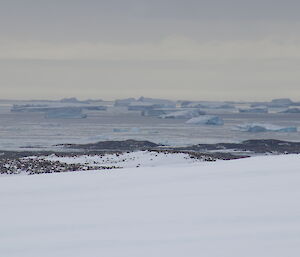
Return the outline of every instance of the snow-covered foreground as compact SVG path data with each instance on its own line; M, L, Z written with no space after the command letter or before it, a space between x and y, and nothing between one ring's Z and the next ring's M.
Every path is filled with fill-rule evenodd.
M300 256L300 155L295 155L256 157L232 161L200 162L170 167L169 166L119 169L113 170L50 174L45 175L1 177L0 182L0 257L18 256L37 257L83 256L128 257L141 256L145 257L152 256L222 257L247 256L251 257Z

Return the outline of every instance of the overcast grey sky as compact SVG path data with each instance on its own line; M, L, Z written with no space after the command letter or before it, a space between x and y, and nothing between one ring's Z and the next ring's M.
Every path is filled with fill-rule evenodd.
M300 1L250 0L128 0L0 0L0 78L1 98L58 98L70 96L81 98L100 98L109 99L142 95L146 96L178 99L219 100L265 100L281 97L289 97L295 100L300 100Z

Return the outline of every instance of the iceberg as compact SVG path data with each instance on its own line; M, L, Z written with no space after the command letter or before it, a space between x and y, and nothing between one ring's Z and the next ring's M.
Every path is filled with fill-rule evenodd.
M129 129L127 128L113 128L113 132L116 133L130 132L129 131Z
M81 108L73 107L67 107L63 108L60 108L52 109L48 111L45 112L45 118L52 118L69 119L77 119L86 118L87 116L87 115L82 113L82 109Z
M89 106L83 107L81 108L86 110L93 111L106 111L107 109L107 107L106 106L96 105L95 106L91 105Z
M89 104L99 102L103 102L103 100L101 99L92 99L82 100L78 100L78 99L74 97L69 97L71 98L64 98L58 101L58 102L62 103L73 104Z
M199 117L197 116L203 115L206 113L200 110L185 110L183 111L178 111L163 115L159 116L160 118L167 119L189 119L195 117Z
M263 132L285 132L283 133L297 132L297 127L292 126L290 127L281 127L276 125L268 124L253 123L251 124L236 125L236 130L242 131L245 132L250 132L254 133Z
M101 105L92 105L88 103L80 102L79 101L75 103L72 102L68 102L68 99L66 99L66 102L62 102L56 103L58 102L53 102L46 104L21 104L23 105L14 104L11 108L10 112L42 112L46 113L59 110L74 108L83 110L92 111L106 111L108 107ZM70 101L76 101L71 99Z
M116 133L124 133L129 132L136 133L140 132L140 128L134 127L132 128L113 128L113 132Z
M80 101L76 98L75 97L71 97L69 98L64 98L59 101L62 103L82 103L82 101Z
M116 107L126 107L130 105L131 103L136 101L136 99L134 98L127 98L125 99L119 99L115 100L114 105Z
M189 107L189 105L193 104L193 102L192 101L184 100L185 101L181 101L180 104L180 105L182 108Z
M138 99L140 100L133 102L131 102L128 106L128 110L131 111L141 111L154 109L163 108L176 108L176 104L168 100L159 99L143 98L143 100ZM148 100L150 101L145 101Z
M157 105L152 103L140 102L133 102L135 103L130 103L128 106L128 111L140 111L151 110L155 108L160 108L164 106Z
M213 109L234 109L235 107L234 105L223 102L209 102L205 101L197 102L190 102L186 101L188 102L184 102L180 105L183 107L190 108L196 108Z
M157 117L163 115L167 114L165 113L167 112L161 109L150 109L148 110L143 110L141 113L142 116L149 117Z
M46 110L48 107L48 105L44 104L26 104L22 105L14 104L10 110L12 112L40 112Z
M176 106L176 102L169 100L165 99L161 99L149 98L141 97L137 99L133 98L121 99L115 100L114 106L119 107L130 107L127 109L132 110L137 110L134 108L140 108L134 106L147 106L151 105L156 107L159 108L175 108Z
M137 100L138 102L149 103L161 106L163 108L175 108L176 106L176 102L166 99L149 98L143 97L143 96L141 97Z
M274 108L287 107L297 105L299 104L297 102L293 102L291 99L287 98L280 98L278 99L274 99L270 101L272 102L252 102L251 107L262 107L262 106Z
M239 112L242 113L268 113L268 108L251 108L247 109L239 109Z
M204 125L223 125L224 123L223 119L217 116L207 115L203 116L196 117L191 119L186 122L187 124Z
M274 99L267 105L270 107L287 107L291 105L293 105L293 101L292 101L288 98L282 98L278 99Z
M300 113L300 108L290 108L281 112L279 113Z

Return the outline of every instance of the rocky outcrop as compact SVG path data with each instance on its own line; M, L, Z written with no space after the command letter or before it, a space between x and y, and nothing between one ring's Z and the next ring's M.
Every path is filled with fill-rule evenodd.
M136 150L146 150L150 149L161 146L159 145L149 141L140 141L129 139L130 140L118 141L103 141L95 143L85 144L68 144L60 145L69 148L75 149L94 150L111 150L115 151L124 150L131 150L129 151Z
M204 152L217 150L218 151L222 151L232 150L244 152L263 153L300 153L300 142L292 142L270 139L264 140L250 140L244 141L240 143L229 143L207 144L199 144L191 146L178 148L176 149L181 150L191 150L200 152L202 151Z

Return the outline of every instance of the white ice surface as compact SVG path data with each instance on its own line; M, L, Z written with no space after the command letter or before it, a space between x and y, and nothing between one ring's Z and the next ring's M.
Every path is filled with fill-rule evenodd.
M117 257L155 257L159 256L182 257L242 257L300 257L300 155L295 155L256 157L231 161L220 161L211 163L199 162L178 167L133 168L112 170L23 176L1 177L0 182L0 257L59 257L64 256L81 257L94 256Z

